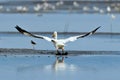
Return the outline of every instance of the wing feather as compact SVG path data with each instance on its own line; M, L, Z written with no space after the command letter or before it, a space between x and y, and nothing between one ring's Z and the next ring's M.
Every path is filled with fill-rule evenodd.
M48 41L51 41L51 38L44 36L36 35L29 32L21 28L20 28L17 24L15 28L21 33L27 36L30 36L36 38L44 39Z
M83 38L90 35L94 34L101 26L98 27L92 31L85 34L76 36L70 37L66 39L64 39L64 43L71 42L76 40L80 38Z

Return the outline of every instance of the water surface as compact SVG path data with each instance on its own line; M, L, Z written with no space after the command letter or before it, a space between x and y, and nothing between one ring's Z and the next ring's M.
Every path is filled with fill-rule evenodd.
M120 75L120 56L116 55L96 55L86 55L72 56L68 56L68 58L65 58L63 62L59 61L55 61L57 60L55 56L49 56L45 55L47 56L35 55L22 55L17 56L13 55L15 56L0 56L0 76L2 80L21 80L37 80L41 79L48 80L64 80L62 79L69 80L81 79L84 80L119 80L120 78L119 73ZM60 59L61 61L61 58Z

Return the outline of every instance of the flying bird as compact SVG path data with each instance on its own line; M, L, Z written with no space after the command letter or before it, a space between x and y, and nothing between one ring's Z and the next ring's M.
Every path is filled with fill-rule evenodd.
M25 35L30 36L35 38L44 39L45 40L53 43L56 49L58 55L59 54L65 54L64 48L66 43L75 41L80 38L83 38L90 35L94 34L101 26L97 27L97 28L85 34L80 35L76 36L74 36L64 39L58 39L57 34L57 32L55 31L52 36L52 38L50 38L46 36L39 35L33 34L21 28L20 28L17 24L15 28L21 33ZM62 50L62 53L59 52L59 50ZM66 53L67 53L67 52L66 51Z

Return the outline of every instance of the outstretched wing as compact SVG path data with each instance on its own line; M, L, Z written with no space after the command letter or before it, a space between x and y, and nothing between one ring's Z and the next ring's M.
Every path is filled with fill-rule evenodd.
M17 24L15 28L21 33L25 35L30 36L36 38L44 39L48 41L51 41L51 38L44 36L36 35L29 32L21 28L20 28Z
M64 39L64 43L71 42L76 40L80 38L83 38L90 35L94 34L101 26L98 27L92 31L85 34L76 36L70 37L66 39Z

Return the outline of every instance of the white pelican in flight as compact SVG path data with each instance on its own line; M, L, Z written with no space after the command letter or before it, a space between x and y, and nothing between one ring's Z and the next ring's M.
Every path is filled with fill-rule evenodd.
M52 37L54 38L45 37L47 36L37 35L33 34L21 28L20 28L17 24L15 28L21 33L28 36L32 36L31 37L43 39L53 43L57 51L57 54L61 54L59 51L60 48L62 50L62 54L68 54L66 53L68 52L64 53L64 48L66 43L75 41L76 40L80 38L83 38L89 35L91 35L95 33L100 27L100 26L90 32L87 33L82 35L74 36L64 39L58 39L57 36L57 32L56 31L54 32Z

